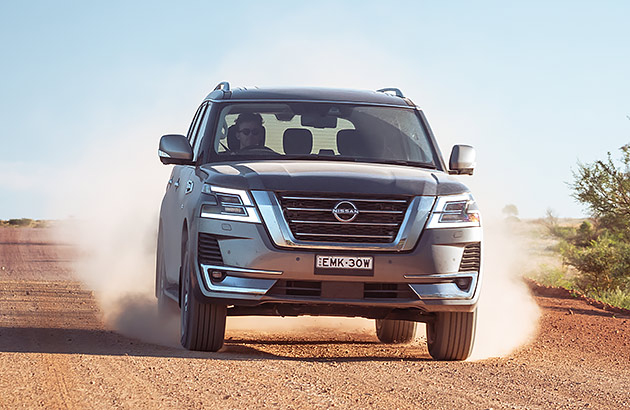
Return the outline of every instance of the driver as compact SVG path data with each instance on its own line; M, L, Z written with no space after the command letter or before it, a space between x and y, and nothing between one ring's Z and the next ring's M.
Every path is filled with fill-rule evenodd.
M260 114L254 113L241 113L238 117L235 123L237 127L236 137L239 141L240 145L240 150L255 148L262 148L264 145L264 135L263 120Z

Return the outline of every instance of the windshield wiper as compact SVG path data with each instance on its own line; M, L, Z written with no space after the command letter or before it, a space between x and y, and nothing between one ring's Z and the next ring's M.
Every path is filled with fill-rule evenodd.
M433 169L438 168L432 163L405 160L385 159L381 159L367 158L361 160L365 162L386 164L401 165L419 167Z
M362 160L358 158L348 157L320 155L314 154L308 155L287 155L279 159L294 160L310 160L333 161L339 161L358 162Z
M339 156L332 156L312 154L298 155L282 155L270 157L266 156L261 156L242 158L246 156L237 154L232 157L238 159L264 160L268 159L279 160L303 160L326 161L357 162L388 164L409 166L432 169L438 168L433 163L429 163L414 161L389 159L367 158Z

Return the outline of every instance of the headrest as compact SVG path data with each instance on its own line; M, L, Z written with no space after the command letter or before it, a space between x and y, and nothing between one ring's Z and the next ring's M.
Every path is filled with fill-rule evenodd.
M313 143L313 138L310 130L299 128L289 128L284 131L283 136L283 147L285 154L294 155L306 155L311 154Z
M347 129L338 131L337 136L337 149L341 155L350 156L365 156L369 148L364 144L366 143L361 136L356 130L350 129Z
M240 143L236 136L236 134L238 129L237 124L233 125L228 128L227 137L227 145L230 151L238 151L240 148Z

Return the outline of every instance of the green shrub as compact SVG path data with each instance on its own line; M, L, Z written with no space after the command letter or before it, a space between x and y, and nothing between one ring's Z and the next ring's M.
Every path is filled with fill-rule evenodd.
M22 228L26 227L39 228L45 228L50 226L53 222L49 220L35 220L28 218L20 218L18 219L0 220L0 227L13 227Z
M9 226L20 227L25 227L30 226L34 223L33 219L25 218L22 218L18 219L10 219L6 222Z
M604 292L619 288L626 290L629 280L628 272L630 271L630 244L608 235L605 235L589 242L587 246L578 246L574 244L568 244L562 251L566 263L576 268L580 273L575 282L582 291L599 295Z
M573 279L567 274L566 270L558 267L551 267L547 265L541 265L540 270L532 275L533 279L546 286L561 287L568 289L572 289L576 288Z

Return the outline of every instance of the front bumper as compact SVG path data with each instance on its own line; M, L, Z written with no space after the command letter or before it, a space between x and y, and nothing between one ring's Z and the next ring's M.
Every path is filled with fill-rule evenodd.
M271 236L262 224L221 221L199 218L196 233L208 234L214 239L221 257L211 263L201 257L196 265L199 292L210 302L239 306L249 306L269 304L323 305L354 306L400 309L418 309L424 312L451 311L471 311L475 309L479 295L481 276L481 254L476 270L462 269L461 262L467 247L480 245L482 237L481 228L455 228L424 230L415 246L407 251L353 251L317 249L289 249L276 246L271 240ZM330 275L315 274L315 255L340 254L374 257L374 272L372 276ZM195 240L199 241L200 235L195 235Z

